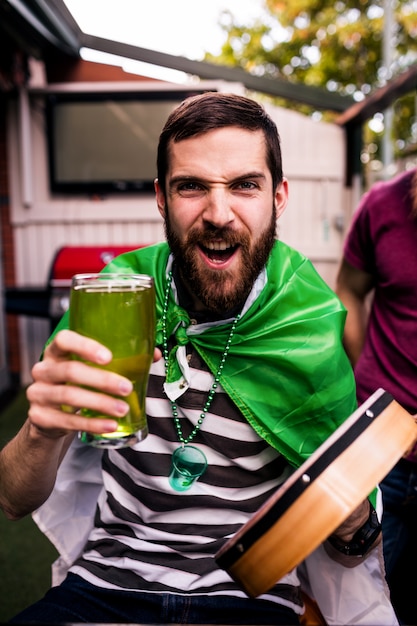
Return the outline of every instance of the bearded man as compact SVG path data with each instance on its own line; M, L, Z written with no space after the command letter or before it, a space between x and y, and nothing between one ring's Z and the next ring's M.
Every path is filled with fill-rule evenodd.
M130 380L94 366L109 363L112 355L103 345L70 331L66 314L45 348L43 359L33 367L33 383L28 389L29 417L22 429L0 456L0 502L9 518L18 518L37 509L35 518L57 545L62 556L55 568L54 587L40 601L15 618L15 622L73 622L273 624L298 624L304 609L297 568L290 571L260 598L249 598L215 559L218 550L356 408L354 376L341 343L345 314L343 306L305 257L276 239L276 223L288 203L288 181L283 177L279 132L264 108L253 100L233 94L209 93L187 99L171 113L161 134L157 158L156 203L164 221L167 241L122 255L110 263L103 271L147 274L155 278L158 345L149 380L146 403L149 436L131 447L101 451L83 446L74 438L75 432L112 433L128 407L123 400L133 389ZM207 457L207 469L187 491L176 491L168 479L174 450L192 445ZM333 558L350 566L352 559L345 547L375 513L368 498L333 534ZM380 539L379 525L353 564L357 565L375 551ZM81 406L101 412L103 418L87 419L76 411Z

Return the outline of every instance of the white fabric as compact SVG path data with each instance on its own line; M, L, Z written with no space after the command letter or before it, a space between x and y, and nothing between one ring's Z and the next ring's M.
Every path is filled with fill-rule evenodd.
M327 554L322 545L313 552L302 564L298 569L303 588L317 603L328 626L395 626L399 624L389 598L389 591L385 580L382 549L381 542L370 554L367 559L355 567L347 568L333 561Z
M186 348L185 346L179 346L177 350L176 357L183 377L176 381L169 383L165 381L163 386L166 394L169 399L174 402L184 393L185 393L190 386L191 380L191 374L187 359Z
M70 447L59 469L54 490L48 499L32 516L39 528L55 546L60 555L52 567L52 585L56 586L64 579L68 569L82 551L88 536L93 526L94 515L99 494L103 486L101 470L101 461L102 450L83 444L76 439Z

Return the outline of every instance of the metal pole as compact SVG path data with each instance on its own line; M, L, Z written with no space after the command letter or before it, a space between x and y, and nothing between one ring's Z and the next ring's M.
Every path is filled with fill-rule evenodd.
M393 0L384 0L384 13L383 48L382 53L383 61L383 66L385 69L385 83L389 81L392 75L393 48L394 44ZM384 178L390 178L393 173L394 165L392 137L393 119L393 107L388 107L384 113L384 132L382 140L382 157Z

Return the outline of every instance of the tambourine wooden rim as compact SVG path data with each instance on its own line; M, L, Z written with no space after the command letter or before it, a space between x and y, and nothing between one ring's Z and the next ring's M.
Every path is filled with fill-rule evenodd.
M395 464L413 444L417 437L417 426L412 416L406 411L383 389L379 389L346 420L313 454L304 464L290 476L253 516L216 554L216 562L236 580L249 596L255 597L271 588L275 583L304 559L340 525L369 494Z

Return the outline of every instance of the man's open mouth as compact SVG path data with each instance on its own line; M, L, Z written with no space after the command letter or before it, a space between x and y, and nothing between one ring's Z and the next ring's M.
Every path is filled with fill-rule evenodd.
M202 245L199 245L204 254L212 261L218 261L222 262L226 261L231 258L238 248L238 245L229 245L224 242L212 242L206 246Z

